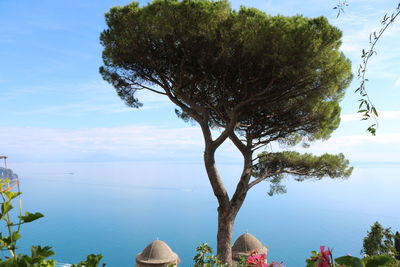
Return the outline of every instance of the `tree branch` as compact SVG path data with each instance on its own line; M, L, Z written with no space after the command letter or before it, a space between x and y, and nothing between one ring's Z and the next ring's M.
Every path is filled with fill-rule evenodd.
M360 86L354 91L359 93L361 97L359 100L360 103L358 113L362 113L362 120L368 120L372 115L375 120L375 124L370 125L367 129L372 135L375 135L378 123L377 116L378 118L378 113L374 105L370 99L365 86L368 79L365 77L369 60L376 52L374 49L377 43L380 39L389 26L394 23L394 22L400 13L400 2L396 8L395 12L393 12L389 17L386 13L381 22L383 26L378 32L372 32L369 37L370 48L366 51L363 48L361 57L363 61L359 66L358 71L358 77L360 80Z
M277 173L273 173L269 174L267 170L266 170L262 176L258 178L251 182L248 186L249 190L254 186L259 183L265 180L271 176L276 175L277 175Z
M230 202L234 209L239 210L246 196L249 189L248 185L251 177L252 167L252 153L251 148L249 144L245 145L239 140L235 134L230 134L230 138L243 155L244 161L242 173L239 181L237 185L234 193Z

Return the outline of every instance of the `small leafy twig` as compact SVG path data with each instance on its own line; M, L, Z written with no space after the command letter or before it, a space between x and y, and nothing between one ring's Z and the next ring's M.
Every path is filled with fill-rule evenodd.
M358 72L358 77L360 80L360 86L354 91L359 93L361 97L359 100L360 103L358 113L362 113L362 120L367 120L371 118L371 115L375 119L375 123L369 126L367 129L372 135L376 135L376 130L378 126L378 120L377 122L378 113L367 93L365 84L368 80L366 77L366 73L367 67L369 60L375 53L376 56L377 52L374 50L377 43L380 39L383 34L389 26L393 24L395 20L400 13L400 1L395 10L391 15L385 14L381 22L382 28L377 31L372 32L369 37L369 42L370 46L368 50L363 49L361 57L363 62L359 65Z
M338 14L337 12L337 18L339 17L341 13L344 13L344 7L348 6L348 4L346 0L342 0L344 1L339 1L338 3L333 9L337 10Z

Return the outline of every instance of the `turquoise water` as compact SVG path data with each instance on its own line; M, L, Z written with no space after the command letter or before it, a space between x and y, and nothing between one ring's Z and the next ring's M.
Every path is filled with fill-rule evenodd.
M102 253L107 267L134 266L135 256L149 243L158 238L168 243L173 250L179 254L182 260L181 266L191 266L196 246L206 241L215 248L216 222L216 201L212 193L201 164L189 164L142 162L108 163L12 163L10 167L20 175L24 209L32 212L39 211L45 214L45 218L25 226L22 231L23 238L20 244L25 250L33 244L51 245L56 251L56 259L61 262L76 263L91 253ZM392 227L393 231L400 230L400 193L400 164L354 164L355 171L349 180L325 180L313 182L287 182L288 194L269 197L267 184L261 184L251 190L236 220L234 239L245 232L251 233L269 247L269 260L284 261L289 267L304 266L304 259L309 256L311 250L318 250L321 244L334 249L334 255L352 254L358 256L362 245L362 239L373 222L378 221L386 227ZM240 171L240 164L221 164L220 169L228 188L232 192L235 179Z

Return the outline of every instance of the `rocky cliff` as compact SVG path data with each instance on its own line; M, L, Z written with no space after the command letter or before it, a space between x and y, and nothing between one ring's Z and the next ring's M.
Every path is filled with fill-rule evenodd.
M8 169L8 178L13 179L17 179L18 177L19 176L10 169ZM0 178L6 178L6 169L4 167L0 167Z

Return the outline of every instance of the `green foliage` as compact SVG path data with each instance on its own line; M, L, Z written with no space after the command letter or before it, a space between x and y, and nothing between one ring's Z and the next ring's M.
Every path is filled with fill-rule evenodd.
M354 167L349 167L349 162L341 153L337 155L324 154L320 156L316 156L308 153L302 154L292 151L286 151L282 152L270 153L265 152L258 155L259 163L253 168L253 176L257 178L261 177L264 175L269 174L271 185L270 195L277 193L285 192L285 188L280 183L283 178L287 175L293 175L297 181L302 181L306 179L320 179L326 176L333 178L348 178L351 174Z
M312 254L309 258L306 259L306 267L313 267L317 264L316 263L315 259L320 257L320 254L316 251L311 251L311 255Z
M8 186L9 180L0 178L0 194L2 200L0 218L5 224L7 234L0 233L0 249L4 251L9 251L12 256L4 259L0 258L0 267L52 267L55 265L55 261L51 260L47 260L47 258L53 256L54 254L50 247L32 246L31 251L31 255L17 254L17 241L21 238L20 231L21 224L32 222L44 216L40 213L31 213L27 212L23 216L21 208L19 209L18 222L14 223L11 214L13 207L11 201L20 196L21 192L10 192Z
M244 256L240 256L239 260L236 265L235 267L246 267L247 258Z
M355 267L365 267L365 266L362 261L362 260L356 257L350 256L343 256L335 259L335 263L336 263L340 265Z
M224 264L219 260L217 256L213 255L212 254L212 249L207 243L203 243L198 247L196 249L197 253L193 259L195 264L194 263L194 267L226 267L229 265Z
M0 178L0 193L2 201L1 208L0 219L4 222L7 234L5 236L3 232L0 232L0 250L5 251L10 251L11 257L0 258L0 267L55 267L56 261L47 259L55 254L54 251L48 246L43 247L39 246L31 246L31 255L17 254L17 241L21 238L20 231L21 225L32 222L44 216L44 215L38 212L35 213L25 212L25 215L22 215L22 207L19 208L18 222L14 223L11 214L13 207L11 201L20 196L21 192L15 192L9 191L8 184L10 180L6 179ZM97 267L102 257L101 255L89 255L86 261L82 261L77 265L71 265L74 267Z
M336 6L332 8L336 10L337 10L337 18L339 17L341 13L344 13L344 7L348 6L348 4L346 0L340 0Z
M23 217L21 208L19 209L18 222L14 223L12 220L11 211L12 213L13 207L11 201L20 196L21 192L15 192L9 191L9 179L0 178L0 193L2 201L1 206L0 218L4 223L6 227L6 234L0 231L0 250L8 250L13 257L16 256L16 251L17 247L16 242L21 237L20 232L20 226L26 223L31 222L43 216L41 213L34 213L36 214L27 213ZM37 259L38 255L33 253L32 258Z
M368 256L361 259L351 256L346 256L340 257L335 259L335 262L341 266L356 267L395 267L400 266L399 264L392 256L383 254L382 255L372 256Z
M40 246L32 246L31 250L32 256L32 258L34 258L42 260L51 256L55 255L55 254L51 249L51 247L47 246L43 247L43 248Z
M396 260L397 256L396 252L393 247L393 242L392 238L400 235L397 231L395 236L391 233L390 228L383 228L377 221L371 227L371 229L368 234L364 239L363 245L364 247L362 251L366 254L364 258L360 258L348 255L333 259L333 257L330 249L324 252L324 247L321 245L321 252L312 251L312 255L310 258L306 259L307 267L384 267L400 267L400 261Z
M29 255L19 254L14 257L13 257L3 260L0 261L0 266L3 267L54 267L56 263L54 260L50 260L46 259L48 257L54 255L54 252L50 250L50 247L46 247L42 248L39 246L35 246L33 247L32 248L32 253L29 257ZM40 250L35 253L37 254L32 254L34 249Z
M271 141L288 138L297 133L310 140L328 138L331 132L338 127L340 110L338 103L351 79L350 63L339 50L341 34L340 30L330 25L326 19L322 17L311 19L300 16L289 17L279 16L270 16L254 8L241 7L239 11L233 11L227 1L211 1L205 0L187 1L168 0L151 2L147 6L139 7L138 3L132 3L126 6L112 8L106 15L107 29L101 33L101 43L104 47L103 56L104 65L100 69L103 78L114 85L119 96L128 104L134 107L142 106L135 94L139 90L151 90L166 95L181 109L180 113L184 119L190 117L198 121L202 118L208 121L209 125L226 128L232 118L232 113L237 112L237 133L246 134L253 140L266 137Z
M320 248L320 252L312 251L312 255L310 258L306 259L306 263L307 263L306 267L334 267L333 258L332 254L330 249L327 250L326 251L324 246L321 246Z
M34 213L26 212L24 216L21 216L19 217L20 219L23 223L28 223L36 220L42 217L44 217L44 215L38 212Z
M302 141L306 142L318 139L326 139L339 124L340 109L338 103L351 79L350 63L339 50L341 32L322 17L311 19L300 16L289 17L268 15L254 8L241 7L239 11L232 10L228 2L203 0L189 1L166 0L152 2L140 8L138 3L112 8L106 15L107 29L101 33L101 43L104 47L103 56L104 65L100 69L103 78L114 85L120 97L131 106L138 107L142 105L135 95L138 90L149 90L165 95L178 106L177 115L185 121L207 122L210 127L226 128L236 119L234 130L255 148L275 141L292 146ZM265 159L274 157L274 162L282 165L284 171L306 168L298 177L299 181L308 175L319 178L326 175L332 177L348 177L352 171L342 154L334 156L326 154L318 158L307 154L276 154L262 155L259 166L255 166L256 177L261 177L263 171L270 167L277 169ZM272 183L270 193L284 193L286 189L279 183L283 177L281 173L269 177Z
M392 266L390 267L400 266L400 264L396 261L395 257L394 259L391 255L384 254L380 254L382 255L368 256L363 258L362 260L365 265L365 267L377 267L381 266L383 267Z
M358 113L362 113L362 120L369 120L372 116L375 120L375 123L369 126L366 130L375 136L378 125L378 113L367 92L366 87L368 80L366 77L366 75L368 64L372 56L376 55L377 53L375 49L376 45L390 25L394 24L395 20L400 14L400 2L396 6L395 11L390 14L386 13L382 19L381 24L382 25L380 29L370 33L369 38L369 45L368 49L362 49L361 54L362 63L359 65L357 78L358 77L360 81L360 86L355 90L356 94L358 92L360 96L359 102Z
M196 249L197 253L193 259L195 263L193 267L249 267L253 266L278 267L285 267L285 264L282 262L276 262L274 261L267 264L266 261L266 254L258 254L256 250L249 253L247 257L245 256L240 256L239 260L232 265L224 264L220 261L218 257L212 254L212 249L207 243L203 243L198 247ZM173 267L173 265L169 265L168 267Z
M390 228L383 228L381 224L376 221L371 227L370 231L368 231L366 236L363 241L363 248L361 252L369 256L393 253L395 252L393 241L393 234Z
M319 260L321 257L321 253L312 250L312 256L306 260L306 267L322 267L320 266L327 267L400 267L400 262L395 259L390 255L385 254L374 256L368 256L361 259L353 256L344 256L333 259L332 257L326 261L322 265Z
M400 233L398 232L397 231L394 237L394 245L396 252L396 259L399 260L400 260Z
M76 265L74 264L70 267L97 267L100 262L102 258L102 255L98 254L99 255L90 254L89 256L88 254L86 261L82 261Z
M253 167L252 155L255 150L275 141L291 146L301 142L306 144L317 139L327 139L340 123L340 110L339 103L352 78L350 61L339 51L342 34L339 29L331 25L325 17L307 18L299 15L291 17L279 16L270 16L257 9L242 7L238 10L232 10L228 1L194 0L154 0L143 7L134 2L125 6L113 7L106 15L107 28L101 33L100 40L104 48L102 56L104 65L99 68L102 78L114 86L119 96L130 106L137 108L143 106L137 97L137 91L146 90L168 97L177 107L177 115L184 120L198 123L201 127L205 142L204 160L210 182L219 203L219 212L228 214L232 225L250 187L268 178L272 182L271 193L286 191L279 183L287 169L281 169L279 173L259 172L254 181L250 181ZM229 137L244 156L245 165L235 192L230 199L215 168L215 152ZM342 155L333 156L323 155L316 166L311 166L303 176L319 177L327 174L333 178L350 175L351 171ZM230 262L228 242L218 242L220 257L224 262ZM210 132L217 127L221 134L215 138ZM226 232L218 238L232 239L232 234ZM265 161L261 161L258 170L267 170ZM308 164L314 160L310 158Z

